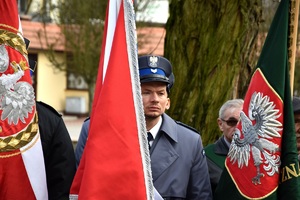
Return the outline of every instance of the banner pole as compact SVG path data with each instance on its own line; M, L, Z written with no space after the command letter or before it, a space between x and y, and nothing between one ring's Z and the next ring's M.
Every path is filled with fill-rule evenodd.
M290 0L290 14L289 19L290 23L289 28L290 26L289 39L289 50L288 52L290 69L289 74L290 72L290 79L291 95L293 96L294 79L295 65L297 42L298 27L299 7L299 0Z

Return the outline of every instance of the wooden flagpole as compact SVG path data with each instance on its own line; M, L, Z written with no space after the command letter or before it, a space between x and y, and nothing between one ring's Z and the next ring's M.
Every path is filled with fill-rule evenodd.
M295 69L295 65L297 42L298 27L299 7L299 0L290 0L290 15L289 19L290 23L289 44L289 54L290 74L290 79L291 93L293 97L294 76Z

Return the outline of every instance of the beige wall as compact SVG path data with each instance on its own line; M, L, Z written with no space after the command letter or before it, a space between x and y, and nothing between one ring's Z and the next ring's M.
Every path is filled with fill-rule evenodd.
M37 69L37 93L36 97L37 101L42 101L50 105L56 109L57 111L62 112L65 108L65 101L66 79L65 72L54 71L54 69L51 65L45 54L40 52L39 54L38 52L38 61L36 71ZM57 54L56 58L57 58L60 62L63 58L62 54Z
M89 112L88 111L88 92L79 90L67 90L66 73L54 69L45 54L41 52L38 55L38 61L36 71L37 69L37 93L36 97L37 101L41 101L47 103L53 107L59 112L64 113L66 106L66 97L84 97L85 101L85 113ZM59 61L62 61L64 57L62 53L57 53L55 58Z

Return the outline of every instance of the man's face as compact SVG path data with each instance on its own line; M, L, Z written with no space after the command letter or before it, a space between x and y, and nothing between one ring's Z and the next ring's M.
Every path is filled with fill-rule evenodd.
M240 118L240 113L242 109L242 107L238 108L229 108L224 112L224 116L221 120L221 118L218 118L218 124L220 129L223 133L225 138L230 142L232 141L233 135L235 131L235 129Z
M166 109L169 109L170 105L170 100L169 100L166 88L166 83L160 82L150 82L148 83L142 83L141 86L142 97L144 109L144 113L146 118L154 119L159 117L160 116L164 113Z
M298 154L300 154L300 113L296 114L294 114L295 126L296 135L297 141L297 146Z

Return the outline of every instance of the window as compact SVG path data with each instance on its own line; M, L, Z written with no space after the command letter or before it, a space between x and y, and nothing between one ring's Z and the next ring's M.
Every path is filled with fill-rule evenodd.
M25 14L25 13L27 9L28 4L28 0L17 0L18 8L20 14Z
M73 73L68 72L67 75L67 89L69 89L74 90L72 89L79 90L84 90L88 89L88 85L87 84L84 80L82 76L78 75L77 75Z

